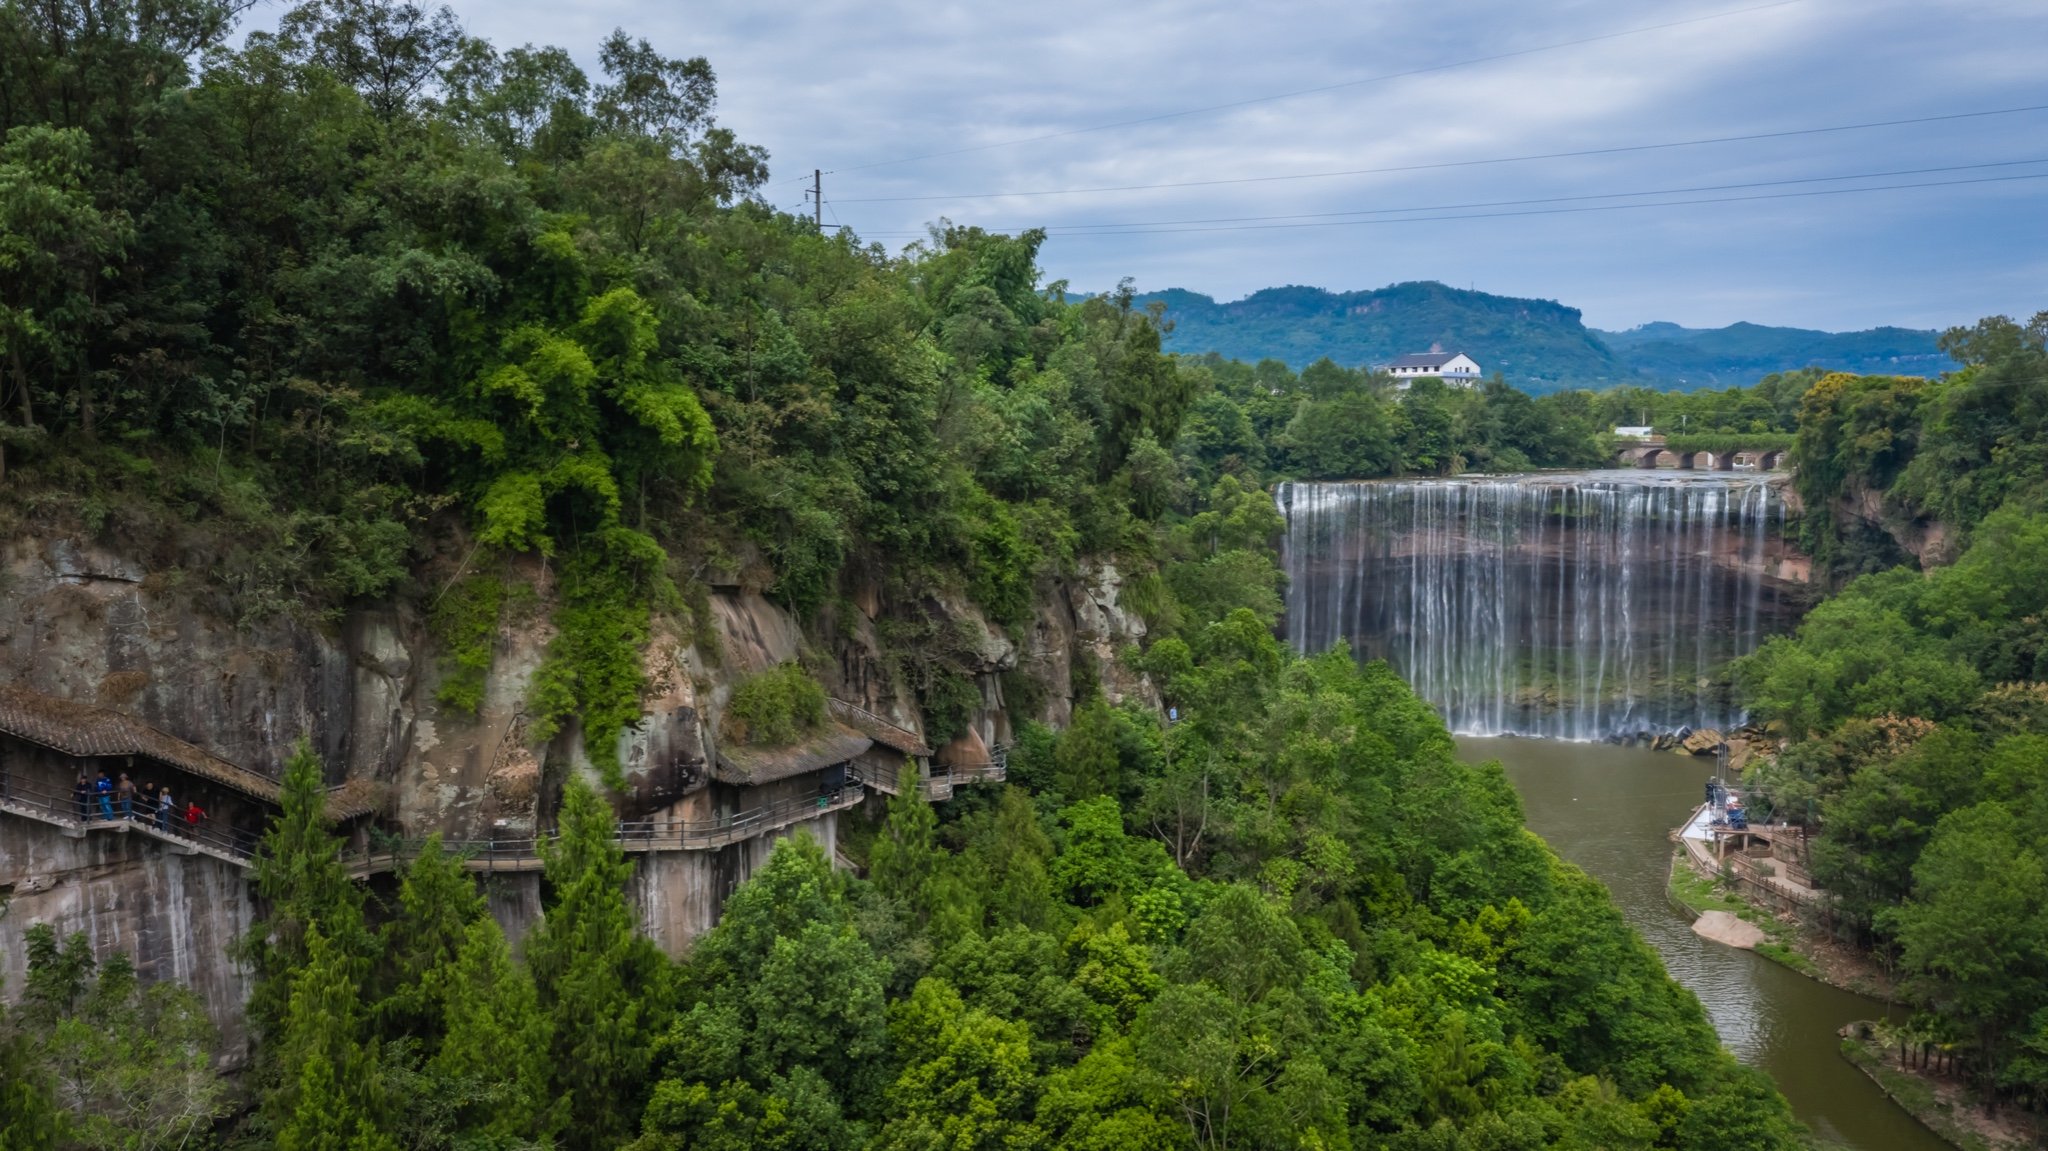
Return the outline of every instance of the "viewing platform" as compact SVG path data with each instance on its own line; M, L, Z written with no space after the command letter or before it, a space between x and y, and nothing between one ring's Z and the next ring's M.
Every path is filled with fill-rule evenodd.
M1825 894L1813 884L1807 861L1808 836L1803 828L1785 824L1750 823L1741 827L1731 826L1723 806L1702 802L1679 831L1679 841L1690 867L1709 879L1731 879L1741 893L1773 909L1788 910L1821 904Z

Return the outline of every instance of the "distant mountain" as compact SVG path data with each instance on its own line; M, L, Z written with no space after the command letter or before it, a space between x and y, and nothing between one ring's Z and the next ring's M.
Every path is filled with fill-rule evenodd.
M1511 379L1533 385L1581 384L1595 387L1630 379L1630 371L1582 321L1580 311L1552 301L1514 298L1452 288L1437 282L1407 282L1376 290L1337 293L1302 285L1265 289L1235 302L1219 303L1209 296L1177 289L1141 296L1139 302L1162 301L1176 328L1167 341L1169 350L1198 354L1211 351L1249 361L1275 357L1298 369L1324 356L1348 367L1384 362L1404 353L1430 351L1433 345L1470 354L1489 375L1498 370Z
M1618 333L1584 327L1580 311L1553 301L1508 297L1457 289L1433 281L1401 283L1377 290L1337 293L1302 285L1265 289L1225 304L1203 294L1175 289L1139 296L1140 303L1161 301L1175 327L1166 344L1173 351L1196 354L1211 352L1249 361L1275 357L1298 369L1324 355L1347 367L1385 362L1401 354L1438 349L1470 353L1489 375L1497 371L1530 390L1640 383L1685 387L1747 385L1766 373L1814 365L1857 372L1928 375L1954 366L1936 347L1937 332L1887 327L1848 334L1740 323L1717 329L1692 329L1669 323L1653 323Z
M1738 323L1715 329L1693 329L1661 321L1620 332L1595 330L1599 336L1640 375L1691 386L1748 384L1764 374L1811 365L1864 374L1931 375L1957 367L1938 347L1936 331L1885 327L1856 332L1839 333Z

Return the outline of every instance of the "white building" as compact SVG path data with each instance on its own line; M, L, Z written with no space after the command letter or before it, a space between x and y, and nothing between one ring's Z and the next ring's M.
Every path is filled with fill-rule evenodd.
M1470 387L1481 381L1483 374L1480 365L1466 353L1433 351L1403 355L1380 368L1392 375L1404 390L1408 382L1421 377L1436 377L1456 386Z

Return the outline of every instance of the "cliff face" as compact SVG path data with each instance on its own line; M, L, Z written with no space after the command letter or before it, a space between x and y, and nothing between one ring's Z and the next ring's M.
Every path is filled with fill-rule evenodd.
M454 712L436 703L442 661L417 609L397 604L367 607L326 628L295 622L235 623L201 590L131 559L67 539L14 539L0 556L0 682L113 707L273 779L299 739L307 738L329 767L329 782L375 780L390 798L381 823L406 839L440 832L452 839L530 836L551 809L551 794L565 771L598 776L573 725L545 743L532 738L523 702L549 641L547 573L537 562L510 575L538 589L543 609L503 621L478 713ZM616 745L625 818L693 817L717 739L717 719L736 682L780 662L804 656L832 694L921 733L923 726L909 682L915 658L887 651L880 638L889 616L872 588L806 627L757 592L729 584L712 588L709 622L717 650L700 650L677 621L658 619L647 652L643 716ZM241 869L216 859L174 855L147 837L94 835L81 839L0 811L0 891L13 897L0 922L0 970L18 993L22 930L35 921L89 934L99 951L134 953L146 976L194 983L231 1036L249 988L224 951L256 915ZM962 600L939 603L937 610L962 640L982 699L970 722L983 743L1005 742L1024 718L1062 725L1069 716L1075 661L1091 661L1110 694L1157 702L1149 684L1116 666L1114 652L1143 635L1144 624L1118 604L1119 575L1108 565L1093 565L1077 580L1043 585L1028 630L1016 641ZM713 850L642 856L633 889L649 934L675 953L712 925L726 895L764 861L774 837L806 829L830 851L836 846L838 812ZM538 877L524 874L493 882L492 908L516 940L539 912ZM1019 672L1037 684L1032 715L1018 714L1004 698L1004 680Z
M1899 561L1909 556L1923 571L1954 562L1960 550L1957 534L1952 526L1942 521L1912 514L1887 500L1886 493L1853 480L1845 490L1828 501L1827 509L1837 524L1862 526L1889 539L1899 552ZM1806 506L1793 486L1785 487L1788 512L1794 516L1802 515Z

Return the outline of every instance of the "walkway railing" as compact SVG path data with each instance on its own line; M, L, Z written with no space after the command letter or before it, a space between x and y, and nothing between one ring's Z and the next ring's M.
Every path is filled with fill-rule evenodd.
M261 837L238 829L186 824L181 813L174 813L163 828L138 802L131 817L123 817L118 799L114 801L114 819L102 819L96 794L82 806L76 796L0 780L0 810L54 825L77 838L87 834L140 832L187 853L202 853L246 868L252 863ZM828 793L793 798L729 815L701 820L662 819L619 822L615 840L627 853L714 850L858 804L866 795L857 778ZM540 844L553 836L444 840L443 849L462 858L466 869L485 872L538 870L541 864ZM425 839L382 841L362 849L345 849L341 858L352 874L359 876L398 869L419 855Z
M898 734L916 747L923 748L929 747L922 736L902 725L881 716L865 708L833 696L827 700L829 710L843 719L852 722L857 726L864 723L874 725Z
M1007 745L998 745L991 750L991 758L981 763L932 766L929 777L922 781L924 795L930 802L940 802L950 799L955 788L961 785L989 782L1002 783L1007 779Z
M796 797L738 813L702 820L662 819L618 822L614 839L626 853L650 853L714 850L858 804L866 796L861 782L851 779L844 787L814 796ZM557 837L546 832L539 837L495 837L487 839L443 840L443 850L461 858L467 870L486 872L514 872L538 870L542 864L541 845ZM426 844L424 838L379 842L366 850L344 852L344 862L357 876L399 869L417 857Z
M138 795L125 816L119 797L109 798L113 818L105 818L98 793L88 794L83 801L74 793L49 790L10 779L0 779L0 809L56 826L77 838L92 833L126 833L138 831L188 853L201 853L245 867L254 857L258 836L232 827L222 827L205 820L195 824L186 822L182 809L175 808L161 819L153 804Z

